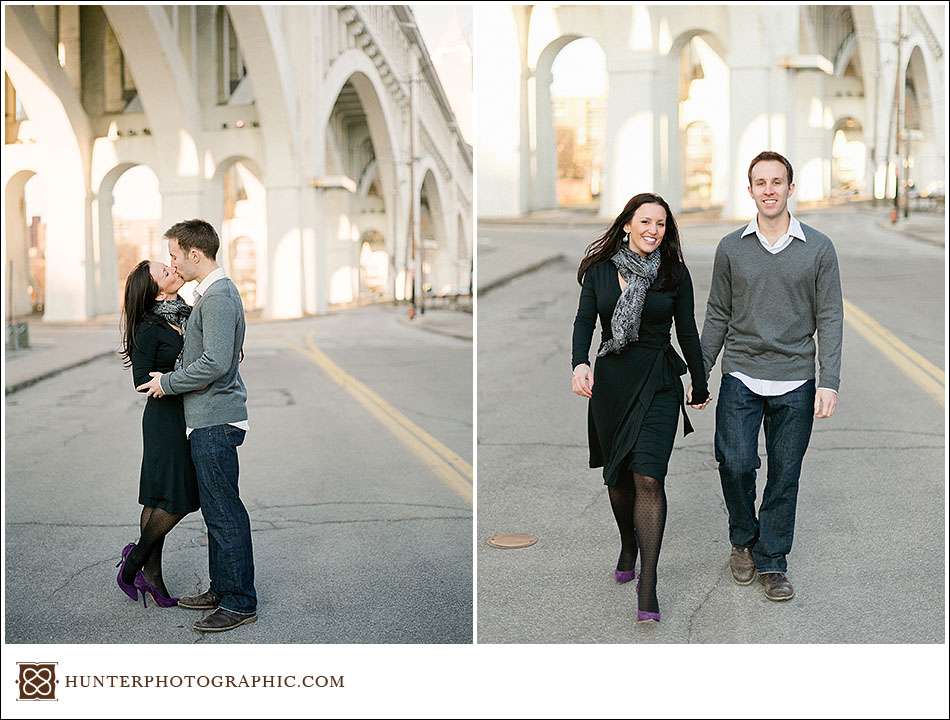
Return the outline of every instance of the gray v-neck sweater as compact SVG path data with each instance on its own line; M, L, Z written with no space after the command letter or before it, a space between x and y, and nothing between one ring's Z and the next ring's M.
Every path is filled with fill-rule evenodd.
M745 226L725 236L717 248L701 343L707 379L722 349L721 369L724 375L737 371L762 380L795 380L814 377L816 354L815 333L818 341L819 386L838 390L840 382L840 365L842 342L843 304L837 256L831 239L815 229L801 222L806 241L796 239L778 254L770 254L753 234L742 237Z

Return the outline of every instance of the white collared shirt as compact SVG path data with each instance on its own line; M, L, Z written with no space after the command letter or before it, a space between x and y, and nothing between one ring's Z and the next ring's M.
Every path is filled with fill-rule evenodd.
M754 233L765 250L772 254L777 254L787 248L796 239L807 242L799 221L789 211L789 224L785 233L778 238L773 245L759 230L756 214L742 233L742 238ZM730 374L738 379L750 390L760 396L778 396L796 389L809 380L798 380L780 381L759 379L750 377L741 372L735 371Z
M194 303L196 304L200 296L204 295L213 283L219 280L227 277L223 268L218 267L207 275L194 290ZM247 420L234 422L229 424L244 430L249 430L249 424ZM194 428L186 427L186 437L189 437Z

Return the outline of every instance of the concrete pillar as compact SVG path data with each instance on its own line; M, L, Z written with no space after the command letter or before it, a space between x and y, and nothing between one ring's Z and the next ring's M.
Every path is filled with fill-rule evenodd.
M267 186L267 285L264 317L271 319L300 317L303 311L303 276L302 229L300 225L300 193L298 187L291 185L281 186Z
M66 173L59 177L52 173L44 174L47 184L48 197L56 198L55 209L46 219L47 229L46 268L46 307L43 321L82 321L94 316L96 307L95 284L95 266L92 240L90 204L87 200L85 187L73 184L74 174Z
M605 140L605 175L600 210L602 217L614 217L631 197L638 193L655 191L657 187L656 138L656 109L653 105L655 74L652 58L643 53L637 53L633 62L625 67L608 67L607 126Z
M782 152L784 143L777 143L770 120L771 108L770 68L764 64L736 65L731 63L730 74L730 147L732 151L732 162L728 191L723 214L728 218L749 218L756 213L754 202L749 195L747 172L749 162L761 151L771 149Z
M551 93L551 84L553 80L552 66L551 62L545 62L536 69L533 80L535 100L535 139L534 154L535 160L533 182L532 209L546 209L558 207L557 190L557 168L556 141L553 118L553 109Z
M17 317L31 313L32 306L28 288L32 284L29 257L29 237L28 224L29 220L26 216L24 189L29 177L27 173L22 173L7 182L5 204L5 233L6 239L3 271L4 303L8 303L12 294L13 301L12 310Z
M682 151L682 136L679 130L679 52L673 52L659 61L654 88L653 101L656 112L654 155L656 182L655 191L665 199L674 213L678 213L682 208L683 171L681 161Z
M790 159L795 170L796 199L800 201L813 201L828 197L830 193L831 177L831 159L833 118L831 109L825 104L825 74L815 70L797 71L792 82L795 89L792 98L792 112L795 128Z
M117 260L112 213L113 202L112 183L109 187L102 187L96 197L90 201L91 225L93 236L94 255L96 259L96 314L112 314L120 311L119 288L126 278L118 278ZM160 228L161 233L166 228Z

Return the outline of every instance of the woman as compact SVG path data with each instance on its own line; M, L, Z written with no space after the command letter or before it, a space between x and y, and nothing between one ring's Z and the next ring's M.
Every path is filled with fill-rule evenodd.
M187 437L181 396L172 396L147 399L142 421L143 451L139 488L139 502L143 507L140 521L141 535L137 543L129 544L123 549L117 583L128 596L136 601L140 590L144 604L147 592L160 607L177 605L177 599L170 596L162 578L162 550L166 535L187 514L199 509L198 488ZM185 281L165 264L147 261L140 262L127 278L124 296L121 355L133 371L133 387L149 382L151 371L167 372L173 370L183 347L183 327L192 309L176 294Z
M621 551L614 575L618 583L634 580L638 549L641 563L637 618L639 622L660 621L656 584L657 565L666 517L665 477L681 411L686 435L693 430L685 413L683 388L679 377L688 370L692 381L688 403L700 410L708 403L708 391L694 315L692 282L682 257L677 226L667 203L656 194L644 193L632 197L604 235L589 246L576 275L582 287L573 333L572 391L588 399L588 430L591 468L601 466L621 538ZM593 377L588 356L597 315L601 322L601 344ZM670 330L675 317L677 338L686 358L685 365L670 344Z

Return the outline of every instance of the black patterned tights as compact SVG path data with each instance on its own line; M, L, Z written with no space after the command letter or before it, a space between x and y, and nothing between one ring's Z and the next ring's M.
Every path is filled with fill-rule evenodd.
M617 570L629 570L635 567L639 550L641 565L638 600L640 611L659 612L656 590L657 578L657 567L667 514L667 505L664 482L655 478L637 473L624 473L614 486L608 488L611 504L621 537L621 551L617 566Z

